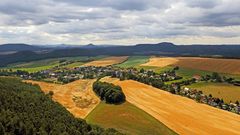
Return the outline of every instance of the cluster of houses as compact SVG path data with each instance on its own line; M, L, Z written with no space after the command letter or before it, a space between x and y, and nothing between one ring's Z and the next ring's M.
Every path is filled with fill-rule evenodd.
M211 94L207 96L208 95L203 94L202 91L198 91L195 89L191 89L187 87L183 87L180 91L180 93L179 94L186 97L196 100L198 102L210 105L211 106L221 109L233 112L239 114L240 114L240 105L238 101L236 101L235 103L229 102L231 103L223 103L225 102L221 99L213 97L212 96Z
M44 70L39 72L34 73L20 72L15 73L15 75L19 76L24 79L39 80L48 81L56 83L68 83L80 79L91 79L98 78L106 76L110 76L115 77L122 79L134 79L130 77L138 78L136 80L141 82L143 81L137 80L140 78L144 78L148 80L148 82L143 82L144 83L152 85L155 87L151 82L157 81L161 82L165 82L182 79L182 77L176 75L175 69L167 71L161 74L153 72L152 70L146 70L142 69L140 70L133 68L122 68L110 66L104 67L87 66L85 67L78 67L71 69L65 68L67 69L61 68L62 69L57 68L53 68L48 70ZM202 93L202 91L198 91L194 89L187 88L186 85L197 82L201 80L201 76L194 76L194 78L176 83L172 83L171 85L167 85L163 84L160 88L167 91L170 91L171 93L181 95L195 100L201 103L207 104L211 106L237 113L240 114L240 105L238 102L234 103L228 103L230 104L225 103L221 100L219 98L215 98L210 95L208 96Z
M80 79L92 79L101 77L106 76L111 76L119 78L125 77L127 75L132 75L140 77L153 78L159 79L164 82L180 79L182 78L178 76L177 76L174 71L167 71L161 74L158 74L150 70L140 70L140 71L134 68L130 68L126 69L117 67L109 66L105 67L85 66L87 67L81 66L83 67L77 67L72 69L64 68L59 69L57 68L49 69L34 73L25 73L18 75L22 78L25 79L40 80L49 81L57 83L67 83Z

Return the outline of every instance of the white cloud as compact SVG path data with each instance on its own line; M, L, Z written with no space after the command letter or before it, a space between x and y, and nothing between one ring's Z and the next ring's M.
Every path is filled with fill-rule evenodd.
M67 1L63 0L0 0L0 43L15 42L20 42L36 44L53 44L57 43L74 44L85 44L89 43L110 44L132 44L146 42L159 42L164 40L177 43L206 43L206 41L210 43L239 43L240 27L240 0L234 0L165 0L161 1L157 0L91 0L71 0Z

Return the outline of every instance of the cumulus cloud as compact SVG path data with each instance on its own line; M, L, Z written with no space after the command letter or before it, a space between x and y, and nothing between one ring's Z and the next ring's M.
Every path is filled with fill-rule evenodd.
M75 0L18 0L0 0L0 43L15 42L21 42L37 44L43 43L48 44L60 43L83 44L91 42L95 43L122 44L129 44L143 42L159 42L165 40L172 41L178 43L189 43L193 39L197 39L195 43L199 43L207 41L211 43L219 42L226 43L238 43L240 40L240 0L150 0Z

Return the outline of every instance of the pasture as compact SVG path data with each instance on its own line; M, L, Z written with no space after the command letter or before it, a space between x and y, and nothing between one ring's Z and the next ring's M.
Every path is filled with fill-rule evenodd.
M100 59L105 58L105 56L87 57L80 56L78 57L71 57L55 58L51 59L39 60L29 62L17 63L11 64L6 67L2 68L3 69L12 69L13 71L17 70L21 70L31 72L29 73L50 69L54 67L61 65L60 64L64 64L63 66L61 67L65 68L72 68L77 67L82 65L88 61L91 61ZM71 61L71 63L70 64L66 64L63 63ZM64 62L61 62L62 61Z
M103 78L103 81L111 82L122 87L123 91L126 96L126 100L154 117L176 132L183 135L198 135L227 134L236 135L240 134L239 127L240 129L240 116L236 114L226 111L222 110L203 104L198 103L193 100L178 95L174 95L168 92L131 80L121 81L117 79L107 78Z
M46 60L42 60L27 62L21 63L17 63L9 65L6 67L4 68L8 69L17 70L21 70L31 72L35 72L48 69L52 68L59 65L59 59L44 59Z
M211 94L213 97L217 97L224 100L225 102L229 103L231 101L235 103L236 100L240 101L240 88L239 86L229 85L231 84L219 83L202 82L198 83L196 83L186 87L192 88L203 91L203 93L207 95Z
M126 59L127 61L128 56L123 56L115 57L111 56L113 57L108 57L101 59L90 62L87 63L82 66L106 66L118 64L124 62Z
M76 62L62 66L64 68L73 68L82 66L84 63L85 62Z
M124 68L137 67L140 65L145 63L148 62L149 58L149 56L130 56L126 61L120 64L116 65L116 66Z
M92 90L92 85L95 80L79 80L63 85L50 83L35 81L29 81L31 80L27 81L26 82L39 85L40 86L42 91L46 93L49 93L49 91L54 91L53 100L58 102L61 104L70 112L76 117L81 118L85 118L89 112L91 112L100 101L99 99Z
M121 132L129 134L138 135L144 135L148 134L155 135L173 135L177 134L175 133L163 124L151 116L135 106L128 102L126 102L120 105L114 105L106 104L102 102L86 117L86 121L90 124L99 125L105 128L114 128Z

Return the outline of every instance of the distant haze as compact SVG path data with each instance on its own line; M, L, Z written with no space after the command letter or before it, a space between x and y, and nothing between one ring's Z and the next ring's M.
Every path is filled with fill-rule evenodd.
M83 45L91 43L96 44L105 44L130 45L142 43L172 42L176 44L240 44L240 0L0 0L0 44L9 43L45 44L70 44Z

